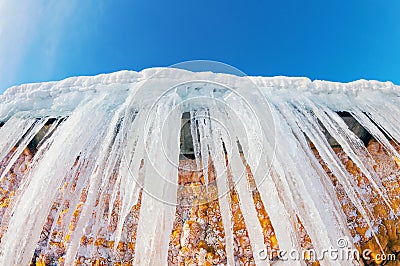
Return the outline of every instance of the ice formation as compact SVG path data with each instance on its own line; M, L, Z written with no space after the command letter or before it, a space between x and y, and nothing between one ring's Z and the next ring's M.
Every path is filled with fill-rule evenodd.
M281 250L301 249L297 225L299 219L308 234L317 254L330 247L336 247L338 239L348 238L348 247L353 249L354 243L345 215L330 178L316 158L309 145L313 144L324 164L337 179L346 196L372 229L370 237L374 236L374 215L364 201L362 190L335 153L325 137L326 131L333 137L366 178L371 189L389 211L392 219L400 212L394 205L374 167L374 160L363 143L336 112L348 112L398 161L400 156L395 147L400 143L400 88L389 82L359 81L346 84L287 77L243 77L207 72L197 73L171 68L154 68L139 72L125 71L99 76L70 78L62 81L24 85L10 88L0 98L0 121L5 122L0 129L0 160L4 166L1 173L2 180L40 130L53 121L38 145L26 175L22 176L14 196L1 219L0 265L29 265L41 236L41 232L54 205L60 206L52 216L56 222L61 216L65 221L61 227L54 222L51 229L61 231L66 242L64 258L65 265L72 265L76 259L83 237L102 235L113 219L113 206L118 202L117 224L111 233L115 253L120 240L127 237L123 234L124 222L140 198L141 204L138 220L133 265L166 265L168 256L168 248L177 205L181 120L183 113L189 113L196 167L203 171L206 193L218 200L225 238L226 265L235 265L231 207L229 193L231 180L237 192L256 265L285 264L284 261L268 261L257 256L257 252L265 247L263 234L252 195L253 189L246 177L246 168L250 169L265 209L269 216ZM208 168L211 162L215 171L216 195L208 185L211 181ZM341 265L356 263L325 259L319 262L323 265ZM302 265L303 261L289 261L290 265ZM74 228L67 227L74 219ZM79 208L79 216L73 212ZM86 197L81 205L83 193Z

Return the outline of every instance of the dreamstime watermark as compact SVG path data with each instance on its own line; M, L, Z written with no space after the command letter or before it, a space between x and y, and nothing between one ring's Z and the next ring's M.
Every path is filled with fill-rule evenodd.
M252 79L248 78L246 74L229 65L218 62L205 60L198 60L179 63L167 68L148 70L126 109L122 128L124 141L129 144L123 151L123 161L128 167L128 174L147 195L166 204L188 206L213 201L229 193L231 186L226 185L232 180L234 185L248 176L247 164L253 173L256 187L261 184L268 175L275 155L275 124L271 109L262 91ZM191 139L195 166L189 165L190 161L185 153L185 140ZM181 176L186 175L193 177L191 182L179 182L177 171ZM182 129L187 118L190 132ZM253 107L261 102L262 109ZM244 159L243 154L249 155ZM224 164L229 161L229 166ZM145 173L143 178L140 173ZM262 167L262 171L257 170Z
M343 237L337 240L337 247L331 247L323 249L319 252L314 249L308 249L300 251L296 249L286 250L281 249L276 252L270 252L266 249L260 249L257 254L261 260L267 260L272 261L276 260L287 261L306 261L313 262L326 260L337 261L359 261L362 259L366 261L374 260L377 261L395 261L397 258L396 254L392 254L376 253L369 249L365 249L361 252L357 249L353 247L350 247L348 239Z

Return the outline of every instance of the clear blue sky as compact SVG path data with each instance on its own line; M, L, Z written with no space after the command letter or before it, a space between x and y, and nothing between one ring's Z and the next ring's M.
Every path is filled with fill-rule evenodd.
M273 76L277 75L296 76L306 76L312 79L320 79L346 82L362 78L400 83L400 0L334 0L330 1L314 0L305 1L293 0L226 0L178 1L171 0L91 1L68 0L62 1L31 0L11 1L0 0L0 92L12 85L31 82L58 80L71 76L112 72L125 69L134 70L157 66L166 66L187 60L202 59L216 60L236 67L249 75Z

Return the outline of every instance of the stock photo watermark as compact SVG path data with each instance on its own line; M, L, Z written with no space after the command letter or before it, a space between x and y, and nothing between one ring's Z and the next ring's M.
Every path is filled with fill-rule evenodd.
M141 112L127 110L124 121L128 121L127 126L122 127L124 139L135 139L131 147L123 150L123 161L129 168L128 173L147 195L168 205L177 205L176 192L189 191L201 203L214 201L230 192L230 186L221 186L217 189L213 189L212 182L216 185L220 181L224 182L228 175L226 166L216 168L210 167L215 161L232 162L235 154L250 154L248 163L252 166L252 171L258 173L255 182L256 186L260 185L268 176L276 151L274 116L267 100L262 102L263 113L253 107L261 99L265 99L264 93L252 79L235 67L215 61L200 60L182 62L153 72L138 87L136 95L146 95L146 104L142 98L139 106L143 106ZM182 172L192 172L193 176L203 177L204 181L194 189L186 184L181 184L177 178L172 178L160 169ZM139 150L142 154L145 170L152 173L152 182L144 182L139 175L138 167L132 168L133 154L130 150L135 150L137 145L144 148ZM191 168L181 162L176 155L178 148L180 158L195 157L195 166ZM247 175L246 169L238 165L239 169L233 181L234 185ZM168 82L161 82L170 74L173 67L179 78L172 79ZM227 75L236 75L240 81L241 86L237 87L237 82L233 82L226 79ZM143 128L143 133L137 135L137 126L129 121L140 121ZM174 126L176 121L184 121L187 120L187 131L182 130L185 124ZM214 180L209 183L208 174L213 171ZM131 106L137 105L137 98L132 98ZM193 204L192 200L179 202L179 204ZM181 143L179 147L170 145L174 142ZM186 145L185 139L189 140L190 144ZM264 150L268 147L268 156ZM262 166L263 171L256 171ZM161 169L160 164L167 166ZM149 96L148 91L154 92ZM251 149L257 150L254 154ZM160 186L165 188L160 190Z
M262 249L258 250L257 256L262 260L267 260L272 261L276 260L287 261L308 261L313 262L326 260L337 261L359 261L362 259L365 261L375 260L376 261L394 261L398 258L396 254L375 253L369 249L365 249L360 252L359 250L351 246L347 238L342 237L337 240L337 247L333 247L325 248L318 252L314 249L306 249L300 251L296 249L287 250L281 249L276 252L271 252L267 249Z

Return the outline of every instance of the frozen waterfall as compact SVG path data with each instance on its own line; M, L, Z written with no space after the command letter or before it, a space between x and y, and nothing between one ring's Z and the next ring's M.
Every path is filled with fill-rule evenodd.
M154 68L139 72L125 71L99 76L70 78L62 81L24 85L10 88L0 98L0 143L1 183L4 188L7 175L27 146L33 145L34 154L24 174L18 179L0 218L0 265L29 265L36 250L47 250L50 240L42 241L44 225L49 227L48 238L59 238L63 251L59 254L65 265L73 265L80 253L90 257L94 250L93 244L82 247L83 236L95 239L102 236L113 242L110 253L104 254L114 262L118 252L118 243L130 237L126 230L126 221L131 215L132 208L140 202L131 263L137 265L167 265L169 243L179 202L178 195L182 188L178 181L181 160L186 156L182 150L182 115L188 115L193 150L194 170L202 172L206 200L217 200L223 225L225 260L226 265L236 265L230 189L235 188L256 265L304 265L304 261L284 261L261 257L258 252L266 248L262 227L258 218L258 210L253 200L253 193L256 188L273 227L280 250L302 250L301 237L297 226L300 220L317 254L328 248L338 246L338 239L348 239L347 247L354 250L357 239L350 231L347 219L331 179L312 151L310 144L336 179L346 198L371 228L370 237L376 237L376 217L364 199L365 189L369 189L383 204L393 220L400 212L388 195L387 188L374 167L375 162L362 141L339 114L346 112L390 153L395 162L399 164L398 146L400 142L400 88L389 82L359 81L346 84L287 77L244 77L206 72L197 73L171 68ZM361 188L335 153L326 136L330 136L360 170L368 183L367 188ZM357 260L344 261L327 259L318 261L323 265L357 265Z

